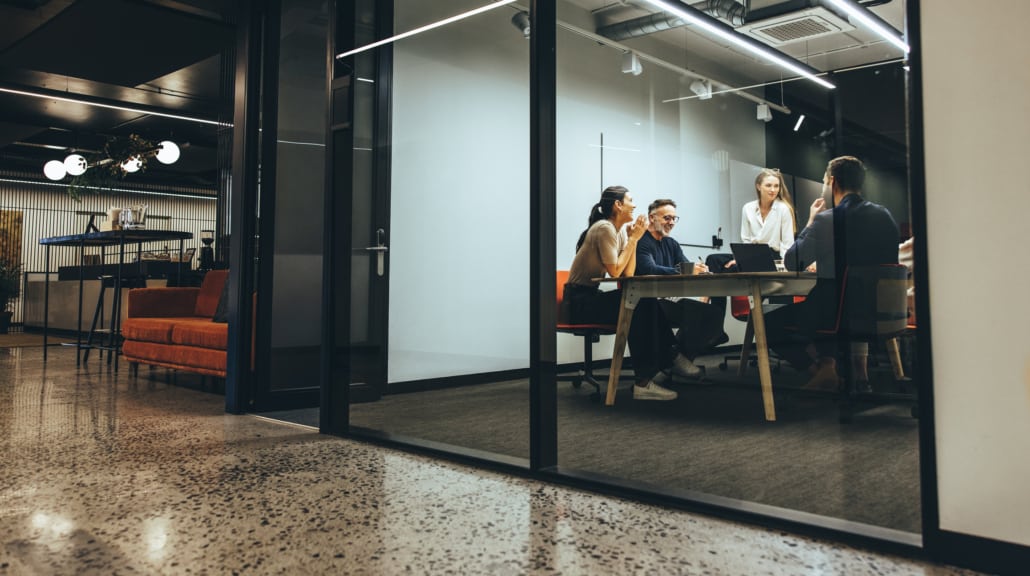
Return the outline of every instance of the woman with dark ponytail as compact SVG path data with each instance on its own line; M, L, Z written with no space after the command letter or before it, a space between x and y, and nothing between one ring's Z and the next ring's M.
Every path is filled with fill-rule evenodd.
M617 324L621 304L621 290L601 291L593 278L608 276L616 278L634 275L636 264L636 244L647 230L648 222L646 215L632 216L635 206L629 190L622 186L610 186L603 191L600 200L591 208L587 228L580 236L564 293L570 318L573 323ZM635 309L628 337L629 348L637 381L633 389L633 399L652 400L674 400L678 394L659 385L669 378L666 370L670 368L673 374L684 377L697 377L701 370L676 351L676 342L671 329L654 298L643 298Z

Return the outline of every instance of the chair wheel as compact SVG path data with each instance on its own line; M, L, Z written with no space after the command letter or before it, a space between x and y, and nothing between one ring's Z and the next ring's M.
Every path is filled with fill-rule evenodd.
M728 369L728 364L724 361L719 364L718 367L720 371L727 371Z
M580 380L573 380L572 383L572 387L575 389L580 389L582 385L582 381Z
M910 414L913 419L919 419L919 409L918 405L913 405L910 409Z

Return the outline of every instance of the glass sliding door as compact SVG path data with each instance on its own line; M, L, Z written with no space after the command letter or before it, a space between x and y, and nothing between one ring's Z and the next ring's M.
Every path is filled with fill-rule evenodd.
M820 249L851 263L852 294L858 294L859 265L894 264L886 278L868 280L863 306L842 310L837 327L814 338L835 345L801 349L806 358L778 354L783 339L771 345L769 410L759 386L761 358L746 357L739 367L741 345L756 349L763 343L752 340L757 312L751 290L691 295L692 302L655 302L668 327L655 320L646 326L666 348L651 354L672 359L679 351L704 371L701 376L671 373L661 385L677 396L671 400L646 399L632 387L655 376L634 361L633 335L613 405L603 405L608 376L600 365L602 401L597 403L588 387L558 386L558 462L563 471L633 483L647 490L826 525L849 521L850 529L913 542L920 532L918 422L912 415L918 368L911 363L914 334L904 300L908 271L897 267L898 245L911 235L908 205L904 54L861 28L808 41L776 43L779 50L813 78L775 66L653 4L567 1L559 3L557 47L557 269L569 269L591 212L606 186L626 186L640 216L656 200L672 200L657 216L675 214L647 232L657 242L666 235L687 260L721 268L734 259L728 244L747 241L748 203L759 199L756 182L767 168L794 198L785 218L784 251L808 225L811 204L824 193L824 173L831 157L857 155L867 169L862 198L883 207L897 231L853 225L824 242ZM740 11L723 21L678 2L663 2L756 45L761 34L747 31L787 14ZM558 341L558 364L566 373L582 370L582 337L561 334ZM763 335L773 339L774 319L797 300L789 296L762 297ZM810 282L843 290L845 271L822 259ZM874 9L880 17L904 31L904 1ZM813 379L808 367L835 357L834 381ZM613 356L613 336L602 336L592 349L602 365ZM695 347L691 331L709 328L713 306L722 325ZM880 315L895 321L869 327L860 320ZM793 325L792 337L814 337Z
M349 235L334 244L352 275L346 286L338 285L336 304L349 303L336 330L340 359L334 377L351 385L350 427L355 433L384 435L522 462L529 458L529 297L527 291L529 264L529 44L522 29L511 24L519 9L477 1L424 2L399 0L389 10L384 3L356 3L352 44L358 48L372 41L372 14L383 37L435 25L389 44L339 58L333 86L350 111L348 118L332 120L342 137L334 142L335 170L346 169L349 180L339 183L337 201L349 208ZM374 393L354 394L358 385L374 389Z

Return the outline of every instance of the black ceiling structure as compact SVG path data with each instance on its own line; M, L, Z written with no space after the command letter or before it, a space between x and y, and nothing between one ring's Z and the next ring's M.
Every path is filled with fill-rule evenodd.
M129 176L135 184L217 188L217 164L218 120L231 121L231 94L226 94L224 56L234 45L233 0L0 0L0 170L41 175L44 162L62 158L74 150L86 154L101 151L109 138L135 134L150 141L172 140L181 146L181 159L170 166L151 161L146 171Z

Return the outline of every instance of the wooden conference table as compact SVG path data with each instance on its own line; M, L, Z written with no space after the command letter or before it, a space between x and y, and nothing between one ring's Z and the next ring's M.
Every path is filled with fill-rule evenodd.
M633 312L641 298L719 296L751 296L751 319L754 329L760 379L766 420L773 422L776 418L762 299L774 295L806 295L816 283L816 275L812 273L782 272L761 272L757 273L731 273L687 275L637 276L615 279L610 278L598 279L602 282L619 282L622 288L622 304L618 321L605 404L613 406Z

